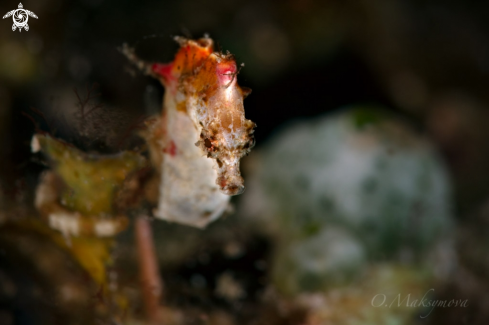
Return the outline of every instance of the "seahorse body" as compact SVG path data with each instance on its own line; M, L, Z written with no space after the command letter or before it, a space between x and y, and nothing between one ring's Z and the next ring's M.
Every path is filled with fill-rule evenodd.
M149 73L159 78L166 89L163 104L163 112L161 126L163 153L161 173L160 196L155 216L165 219L200 227L204 226L221 215L228 206L230 196L244 192L244 182L239 169L240 159L249 152L254 145L253 129L256 124L246 119L244 114L243 99L250 91L237 85L237 67L233 55L214 52L212 39L206 37L198 40L177 39L181 46L173 62L168 64L152 64Z

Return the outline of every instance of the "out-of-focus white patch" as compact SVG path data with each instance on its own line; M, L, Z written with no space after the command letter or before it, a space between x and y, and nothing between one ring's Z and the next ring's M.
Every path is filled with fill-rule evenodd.
M115 226L113 221L107 220L103 220L95 222L95 234L100 237L112 236L116 234L117 230Z
M40 151L41 149L41 147L39 141L36 136L37 135L34 135L31 140L31 149L32 153L36 153Z
M439 280L451 273L456 263L453 253L453 230L451 186L445 167L428 139L423 137L401 120L386 113L359 108L288 126L261 148L249 176L249 189L242 198L238 210L242 216L247 216L259 227L278 239L272 264L272 280L281 291L292 293L329 288L331 284L348 284L366 268L365 262L384 260L405 265L413 265L430 270ZM359 123L363 112L379 117L364 125Z
M76 215L72 213L60 212L54 212L49 215L49 226L53 228L58 230L65 235L72 235L76 236L80 233L79 220Z

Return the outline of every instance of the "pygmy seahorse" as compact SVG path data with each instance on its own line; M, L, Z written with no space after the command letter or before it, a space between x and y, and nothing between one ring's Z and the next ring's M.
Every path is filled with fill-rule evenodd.
M147 74L159 79L165 88L162 117L152 131L151 138L159 140L157 146L163 154L158 154L158 150L152 150L152 157L159 156L161 179L158 207L153 213L159 218L200 227L204 226L221 215L228 206L229 196L241 194L244 190L244 182L240 172L240 159L249 153L255 142L253 134L255 123L245 118L243 100L251 91L238 85L237 80L238 68L233 55L214 52L212 39L206 37L196 40L192 40L176 37L180 47L173 62L166 64L155 63L149 64L137 58L133 50L125 46L122 52Z

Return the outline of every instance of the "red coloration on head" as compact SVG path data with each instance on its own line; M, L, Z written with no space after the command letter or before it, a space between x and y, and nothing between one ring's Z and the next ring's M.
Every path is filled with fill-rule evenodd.
M177 80L172 70L173 70L173 65L172 63L164 64L158 63L154 63L151 68L154 73L162 77L165 82L169 83L173 82Z

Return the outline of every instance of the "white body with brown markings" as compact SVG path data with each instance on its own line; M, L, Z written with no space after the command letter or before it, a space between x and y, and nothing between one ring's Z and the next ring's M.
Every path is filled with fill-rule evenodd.
M163 128L167 130L168 139L165 144L161 172L161 178L158 208L153 212L155 216L169 221L187 224L198 227L203 227L220 216L224 212L228 205L230 197L220 192L216 183L217 173L214 167L215 162L204 156L200 148L194 145L199 138L200 132L196 129L193 122L186 113L176 109L175 104L168 95L165 99L165 108L166 116L162 120Z
M160 169L161 179L158 206L153 215L159 218L198 227L203 227L220 216L227 209L230 196L240 194L245 190L239 167L240 159L250 151L254 144L253 131L255 124L244 117L243 98L250 92L238 87L236 63L233 56L214 52L211 38L203 38L196 41L177 38L181 47L172 63L148 65L137 59L131 50L124 49L126 55L147 73L159 79L165 87L165 92L162 118L159 127L154 128L151 139L160 139L155 151L153 143L153 158L161 155ZM158 147L163 154L158 153Z

